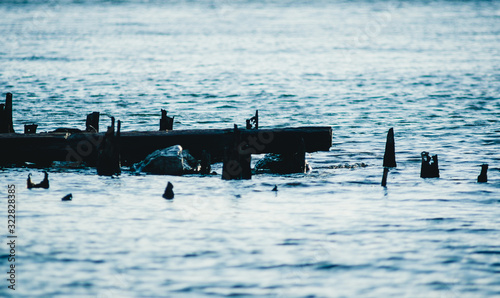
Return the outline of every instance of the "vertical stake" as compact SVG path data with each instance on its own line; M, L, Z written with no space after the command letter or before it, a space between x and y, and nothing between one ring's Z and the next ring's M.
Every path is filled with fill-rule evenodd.
M100 113L98 112L92 112L92 113L87 115L86 122L86 131L89 132L99 132L99 123Z
M12 117L13 109L13 99L12 92L11 94L10 92L6 94L6 102L5 109L6 113L7 129L9 133L13 133L15 132L13 128L13 115Z
M394 132L393 128L390 128L387 134L386 144L385 149L383 164L384 167L387 167L392 168L397 166L396 162L395 153L395 149Z
M397 166L396 162L395 153L395 149L394 132L393 128L390 128L387 134L386 143L383 161L383 165L384 169L383 174L381 185L385 187L387 183L387 179L390 168L393 168Z
M171 117L167 116L167 111L163 109L161 109L160 130L161 131L169 130L173 130L173 127L174 117Z

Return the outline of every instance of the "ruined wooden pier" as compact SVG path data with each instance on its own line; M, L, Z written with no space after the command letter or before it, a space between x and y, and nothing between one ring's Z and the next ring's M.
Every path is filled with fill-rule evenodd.
M63 132L30 134L8 133L0 134L0 165L18 165L30 162L42 165L48 165L55 161L84 162L94 166L97 160L97 149L102 143L105 133L79 132L75 133ZM121 132L120 139L120 152L122 165L130 165L140 161L156 150L175 145L181 145L184 149L188 149L194 157L201 159L203 149L209 153L214 161L221 160L224 154L224 149L233 143L234 129L196 129L191 130L153 131L139 131ZM285 153L295 149L300 139L304 140L306 152L328 151L332 143L332 127L297 127L290 128L240 129L242 150L249 154L274 153Z
M5 105L1 105L0 118L0 166L22 166L27 162L34 163L42 167L51 165L54 161L83 162L90 166L97 166L99 172L99 164L106 161L106 152L113 151L108 159L114 159L118 156L119 161L122 165L129 166L142 160L156 150L162 149L175 145L180 145L196 158L206 163L206 156L210 156L208 163L222 161L228 154L246 156L254 154L271 153L288 154L300 151L305 152L328 151L332 143L332 127L258 128L258 113L247 121L245 129L232 128L224 129L206 129L172 130L173 117L166 117L166 111L162 111L160 123L160 131L138 131L120 132L119 125L115 136L114 132L114 118L107 132L99 132L99 113L95 112L87 116L85 130L75 129L58 129L52 132L36 133L36 125L26 125L24 134L14 132L12 122L12 96L9 92ZM105 148L110 146L114 148Z

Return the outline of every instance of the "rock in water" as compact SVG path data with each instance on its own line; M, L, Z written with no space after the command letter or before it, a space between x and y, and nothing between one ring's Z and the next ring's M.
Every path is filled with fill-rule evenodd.
M170 200L174 198L173 185L172 183L168 182L167 186L163 195L163 198Z
M72 199L72 194L70 194L72 193L68 194L61 199L63 201L71 201Z
M487 176L488 164L484 164L482 165L481 166L481 172L479 176L478 177L477 182L480 183L486 183L487 181Z
M189 152L184 151L180 145L176 145L167 148L155 151L149 155L141 162L134 165L133 168L138 171L154 174L165 175L181 175L186 173L195 172L199 167L197 160L188 153Z

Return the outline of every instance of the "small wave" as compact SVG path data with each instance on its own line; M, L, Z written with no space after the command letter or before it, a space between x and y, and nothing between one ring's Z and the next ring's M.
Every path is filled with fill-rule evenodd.
M183 93L185 94L181 94L181 96L190 97L194 97L199 98L197 97L212 98L217 98L218 96L213 94L205 93L200 93L202 94L196 93Z
M500 255L500 250L477 250L479 251L475 251L472 253L478 254L495 255Z
M209 255L214 256L212 255L217 255L217 252L213 251L200 251L202 252L197 252L185 254L183 257L185 258L189 258L198 257Z
M35 61L39 60L52 61L63 61L65 62L76 61L76 60L64 57L53 57L37 56L33 55L33 56L19 58L19 60L26 61Z
M457 219L453 218L448 218L439 217L435 218L428 218L422 219L420 220L427 221L439 221L437 222L446 221L453 221Z

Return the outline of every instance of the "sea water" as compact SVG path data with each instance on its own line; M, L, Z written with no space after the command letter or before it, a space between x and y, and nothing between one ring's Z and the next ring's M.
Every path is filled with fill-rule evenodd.
M14 93L14 130L22 133L24 124L38 123L38 131L50 131L60 127L83 128L86 114L101 111L101 129L110 123L109 116L122 120L122 130L157 130L161 108L175 117L174 129L230 128L236 123L242 127L258 108L261 127L332 126L333 136L331 151L307 154L312 173L283 175L259 174L246 181L222 181L220 163L213 166L218 175L181 177L134 174L124 168L120 177L99 177L94 168L49 167L50 189L25 189L29 172L36 183L43 179L42 168L0 168L2 196L7 199L9 185L16 186L16 291L8 289L8 274L2 273L0 295L65 297L73 295L107 297L187 297L210 296L305 297L480 297L500 295L500 2L493 1L53 1L1 1L0 6L0 91ZM380 186L386 132L394 126L398 168L390 171L386 188ZM440 179L420 179L420 153L424 150L439 155ZM10 270L6 200L2 200L1 273ZM476 183L482 163L490 164L488 184ZM161 198L168 180L174 184L174 201ZM72 192L74 201L62 202L60 198Z

